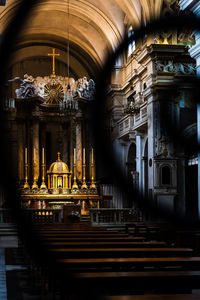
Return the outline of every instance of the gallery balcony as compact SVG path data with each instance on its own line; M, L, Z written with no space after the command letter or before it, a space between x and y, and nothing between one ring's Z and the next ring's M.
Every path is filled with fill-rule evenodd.
M139 109L134 112L127 113L125 116L118 121L118 138L121 138L126 139L130 137L128 136L134 132L134 131L139 130L144 130L147 125L148 116L147 115L147 106L146 104L142 106ZM127 110L126 110L127 112L129 111Z

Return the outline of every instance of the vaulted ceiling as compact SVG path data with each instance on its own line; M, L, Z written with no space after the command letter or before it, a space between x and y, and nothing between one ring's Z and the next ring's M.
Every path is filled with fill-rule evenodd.
M57 59L65 65L67 61L67 41L69 33L70 47L70 70L74 76L80 76L84 73L89 76L94 76L96 71L103 65L106 55L115 49L124 36L127 26L131 24L136 28L141 22L145 22L153 18L157 18L160 14L162 0L69 0L69 20L68 17L68 0L40 0L33 8L29 17L20 34L11 63L14 66L17 62L35 58L46 57L53 46L62 55ZM17 7L22 0L8 0L5 7L0 7L0 33L2 33L14 15ZM70 25L68 33L68 21Z

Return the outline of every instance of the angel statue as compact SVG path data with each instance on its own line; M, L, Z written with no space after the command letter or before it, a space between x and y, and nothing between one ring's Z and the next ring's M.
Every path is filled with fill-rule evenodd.
M7 81L11 82L15 82L20 85L19 89L16 89L15 91L17 99L18 98L26 98L35 96L36 92L35 87L33 84L34 83L34 79L33 77L26 74L24 75L24 79L19 78L21 77L16 77L13 79Z

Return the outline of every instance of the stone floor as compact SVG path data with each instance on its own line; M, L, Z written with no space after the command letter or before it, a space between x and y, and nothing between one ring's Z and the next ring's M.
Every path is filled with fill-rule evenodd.
M6 277L6 272L5 255L5 250L4 248L0 248L0 299L3 300L7 300L7 294Z
M31 271L30 262L24 253L24 250L20 247L16 248L0 248L0 300L42 300L46 299L42 291L41 285L41 281L39 280L36 281Z

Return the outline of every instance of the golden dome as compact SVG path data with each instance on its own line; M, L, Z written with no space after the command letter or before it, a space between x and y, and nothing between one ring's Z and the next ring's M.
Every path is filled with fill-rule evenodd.
M60 158L60 154L58 151L58 158L56 162L52 163L49 169L48 173L54 173L59 174L57 173L64 174L69 173L69 169L66 163L63 162Z

